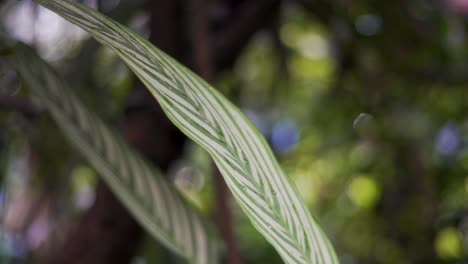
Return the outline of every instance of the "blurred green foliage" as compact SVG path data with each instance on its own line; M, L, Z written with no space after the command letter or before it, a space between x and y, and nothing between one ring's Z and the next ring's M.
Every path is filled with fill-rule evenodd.
M468 250L468 75L467 11L453 1L337 1L304 0L285 2L275 23L254 37L232 69L219 73L216 86L243 108L271 143L279 121L291 122L299 138L288 149L277 153L285 171L294 180L313 213L333 242L343 263L466 263ZM68 149L49 119L28 120L15 113L1 109L2 141L17 146L28 144L37 153L39 168L30 174L32 181L39 182L38 189L51 187L77 192L80 186L94 186L94 174ZM117 120L121 115L125 100L134 83L128 71L112 52L98 47L93 41L86 38L77 40L81 45L71 45L65 54L54 62L69 78L87 104L110 121ZM169 175L190 201L208 216L214 207L210 160L205 152L190 144L183 159L170 170ZM233 202L235 227L246 263L282 263L278 255L256 231ZM62 216L75 211L69 192L57 191L57 200L66 200L54 214ZM142 248L140 260L147 256L147 263L155 263L158 254L165 255L164 250L155 250L154 241L148 240ZM15 91L17 83L3 76L0 81L3 91ZM127 10L120 21L128 23L141 7ZM5 135L17 135L13 141Z

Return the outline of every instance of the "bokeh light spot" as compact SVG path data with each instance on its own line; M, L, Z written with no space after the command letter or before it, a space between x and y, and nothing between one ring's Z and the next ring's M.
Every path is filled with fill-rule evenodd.
M299 137L299 133L297 128L295 124L291 121L287 120L282 120L277 122L274 126L272 131L271 142L274 149L280 152L284 152L289 150L297 144Z
M436 140L435 145L437 151L441 154L447 156L452 154L458 149L460 142L460 137L458 133L456 125L452 122L447 122L439 131Z
M94 188L97 181L97 177L94 170L87 166L78 166L71 171L72 184L74 192L74 202L77 209L81 210L85 210L89 208L94 203L95 197Z
M380 197L380 189L376 181L372 178L368 176L359 176L354 178L349 185L347 194L353 203L357 206L363 208L370 208L374 206Z
M457 259L461 257L462 251L462 243L460 234L456 228L452 227L446 227L438 232L435 241L435 248L438 256L442 259L446 260L453 259Z
M379 16L372 14L364 14L366 15L361 15L356 18L355 25L357 32L365 36L372 36L378 34L381 29L382 24L382 20Z

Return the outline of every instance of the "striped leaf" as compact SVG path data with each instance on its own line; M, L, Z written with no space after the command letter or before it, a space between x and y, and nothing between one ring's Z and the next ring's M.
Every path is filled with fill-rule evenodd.
M19 44L14 54L13 61L22 77L32 92L47 109L69 140L87 159L96 169L117 196L147 231L174 252L179 255L186 258L189 262L198 264L217 263L217 251L216 241L209 231L208 227L192 208L178 193L173 186L164 179L160 173L135 151L119 136L94 114L87 110L84 106L52 68L43 61L29 48L24 45Z
M309 212L294 184L283 172L263 137L239 109L199 77L132 31L94 10L73 2L57 0L35 0L40 4L53 11L87 31L102 44L114 50L143 82L157 100L173 123L188 136L208 151L216 163L233 195L255 227L275 248L286 263L339 263L334 250L326 237Z

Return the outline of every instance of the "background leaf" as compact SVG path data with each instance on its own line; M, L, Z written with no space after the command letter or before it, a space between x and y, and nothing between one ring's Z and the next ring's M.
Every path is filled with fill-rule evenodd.
M14 61L22 77L34 94L47 109L68 138L73 144L88 160L102 176L117 196L146 230L170 249L192 263L217 263L218 247L214 237L210 233L207 225L168 182L163 178L161 174L136 152L96 116L87 110L52 68L43 61L29 48L24 45L19 44L14 55Z

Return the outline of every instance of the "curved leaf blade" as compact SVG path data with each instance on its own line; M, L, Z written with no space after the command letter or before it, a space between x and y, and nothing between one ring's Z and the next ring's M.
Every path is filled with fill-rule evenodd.
M199 77L132 31L94 10L73 2L56 0L35 0L40 4L53 11L87 31L101 43L113 49L126 63L143 82L160 104L172 122L188 136L207 150L215 161L232 193L257 230L273 245L286 263L338 263L337 257L329 241L311 215L292 181L284 174L267 143L262 136L241 111Z
M19 72L33 93L47 109L69 140L87 159L96 169L117 196L147 231L175 253L196 264L217 263L218 246L215 237L211 234L207 224L163 177L161 173L151 166L148 161L131 148L128 144L102 121L85 107L53 69L43 61L29 48L19 43L13 56Z

